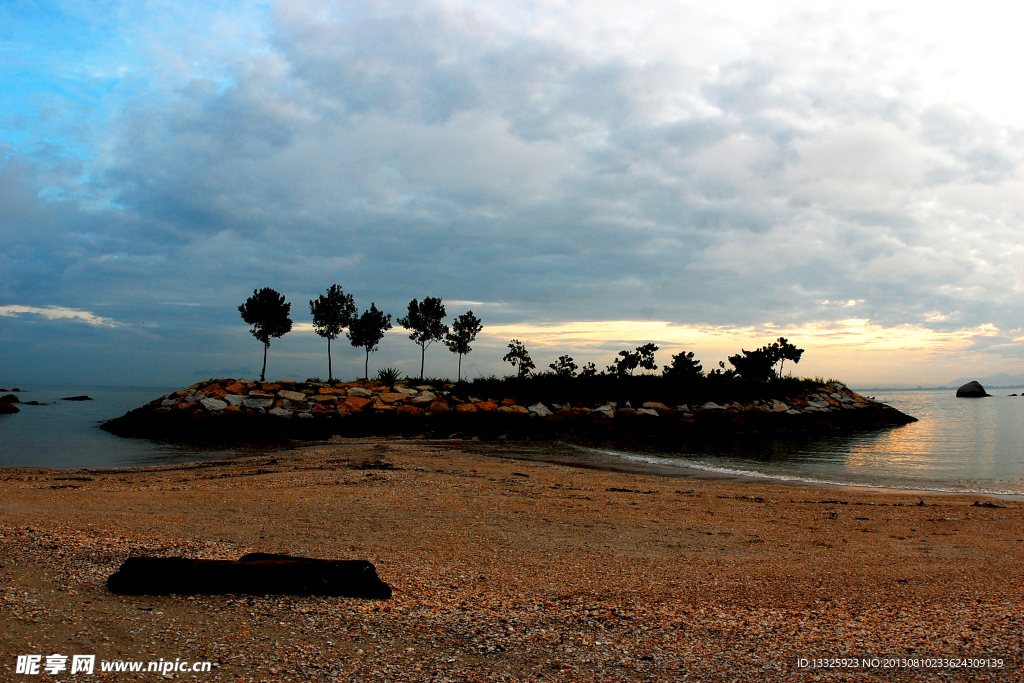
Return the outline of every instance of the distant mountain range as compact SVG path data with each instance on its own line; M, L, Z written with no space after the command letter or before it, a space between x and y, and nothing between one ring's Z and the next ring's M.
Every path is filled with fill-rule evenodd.
M978 381L987 389L1010 388L1024 387L1024 374L1012 375L1005 373L998 373L992 375L980 377L976 376L959 378L951 381L940 387L902 384L895 384L884 386L858 388L857 391L904 390L929 389L944 388L955 389L971 381Z
M999 373L983 377L967 377L954 380L948 383L948 386L954 387L958 387L973 380L977 381L987 388L992 387L1019 387L1024 386L1024 374L1012 375L1005 373Z

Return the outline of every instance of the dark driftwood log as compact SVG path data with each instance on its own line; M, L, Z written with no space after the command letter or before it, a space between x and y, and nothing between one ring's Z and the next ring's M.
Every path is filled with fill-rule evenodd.
M154 557L129 557L107 581L110 592L133 595L199 594L276 594L338 596L377 599L391 598L391 588L379 579L373 564L364 560L336 561L252 552L236 561Z

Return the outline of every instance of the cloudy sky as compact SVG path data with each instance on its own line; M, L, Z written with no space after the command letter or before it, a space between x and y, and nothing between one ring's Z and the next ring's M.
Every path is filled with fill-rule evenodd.
M222 2L205 1L16 0L0 6L0 382L180 385L207 376L258 374L262 351L235 310L255 287L272 286L292 300L296 331L271 346L269 376L296 379L326 374L325 344L309 330L308 300L339 282L362 309L373 303L398 317L412 297L441 296L452 315L472 308L487 326L464 366L471 376L511 370L500 361L509 338L524 339L540 367L564 353L605 366L619 349L654 341L662 363L681 349L694 350L706 366L783 334L808 350L798 373L842 378L857 386L942 383L971 373L1024 372L1024 94L1019 87L1021 9L1001 3L642 2L481 0ZM370 362L418 372L418 348L396 328ZM361 353L337 343L334 366L344 378L361 374ZM454 374L455 358L443 347L429 349L427 374Z

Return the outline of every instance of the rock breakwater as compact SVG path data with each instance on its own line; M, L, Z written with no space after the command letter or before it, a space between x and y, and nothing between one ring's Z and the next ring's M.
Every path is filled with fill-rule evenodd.
M684 440L713 435L764 434L806 434L875 429L911 423L917 419L851 391L840 383L832 383L780 400L669 405L651 400L635 405L610 401L571 404L539 401L523 402L511 397L456 396L455 385L386 384L362 381L332 384L211 379L167 395L105 423L102 428L117 435L198 442L248 442L325 439L334 436L400 435L442 438L521 439Z

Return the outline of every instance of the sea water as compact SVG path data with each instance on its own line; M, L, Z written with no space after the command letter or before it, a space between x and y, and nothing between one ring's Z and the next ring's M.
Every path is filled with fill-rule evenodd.
M605 455L626 462L693 469L727 475L740 475L769 480L922 490L994 493L1024 496L1024 396L1008 396L1021 389L991 390L994 396L977 399L956 398L954 390L931 390L862 392L919 419L912 424L849 435L802 440L776 440L748 452L737 452L734 447L697 453L635 453L605 450Z
M143 439L117 437L100 429L101 422L117 417L152 400L175 390L171 388L21 385L19 413L0 415L0 467L14 467L80 469L153 466L219 458L232 455L233 451L198 448ZM87 394L92 401L67 401L62 398ZM44 405L24 405L29 401L36 401Z
M555 444L533 445L483 445L476 447L482 454L519 457L603 467L623 467L638 471L687 471L770 480L925 490L981 492L1024 495L1024 396L1007 396L1021 389L991 390L994 396L981 399L957 399L951 390L863 392L920 420L916 423L855 434L811 439L779 439L755 446L706 447L699 453L643 453ZM150 466L221 458L238 453L232 450L212 450L142 439L117 437L99 429L100 424L174 390L169 388L135 388L24 386L19 399L47 404L39 406L20 405L21 413L0 416L0 467L43 467L71 469ZM80 402L61 401L62 397L87 394L95 400Z

